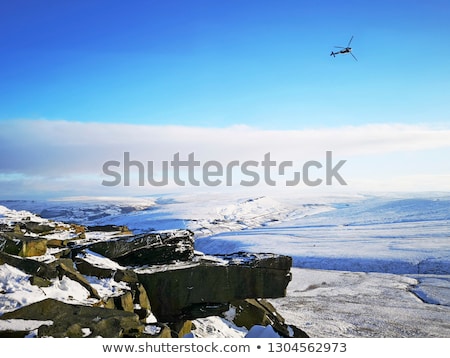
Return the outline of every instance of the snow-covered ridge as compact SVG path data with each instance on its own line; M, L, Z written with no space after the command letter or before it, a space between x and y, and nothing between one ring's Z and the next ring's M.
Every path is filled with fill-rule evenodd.
M326 211L333 210L332 206L324 204L305 204L297 206L293 206L276 200L269 197L264 196L260 197L241 199L236 202L227 205L214 207L205 218L192 218L188 224L188 228L194 232L197 237L202 237L209 236L223 232L229 232L243 230L272 225L281 222L285 222L289 221L310 215L314 215Z
M45 223L49 223L49 221L45 219L38 215L26 210L14 210L0 204L0 224L10 225L15 222L19 222L26 219L36 222Z
M123 198L101 197L70 197L66 198L40 201L14 200L7 200L0 203L10 209L14 209L18 211L23 211L25 216L27 212L36 214L43 219L50 219L57 221L82 224L99 225L106 222L112 224L109 220L135 212L139 212L151 209L155 204L155 199L149 198Z

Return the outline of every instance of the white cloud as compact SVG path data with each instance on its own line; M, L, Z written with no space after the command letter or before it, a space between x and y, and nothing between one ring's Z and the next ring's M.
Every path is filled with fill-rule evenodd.
M225 128L203 128L195 127L92 123L40 120L0 121L0 175L1 195L15 187L23 191L76 191L76 194L103 192L101 185L103 163L109 160L123 161L123 152L129 152L132 160L153 161L158 165L163 161L170 161L178 151L182 160L186 160L189 153L194 152L196 159L201 161L216 160L224 164L234 160L251 160L262 161L265 153L270 152L272 160L289 161L301 164L309 160L324 161L325 151L333 151L333 159L346 159L345 172L350 186L353 177L368 183L389 181L395 177L407 177L419 184L426 184L420 179L427 175L426 185L417 185L437 189L434 184L438 184L440 189L450 189L449 185L439 178L450 173L447 163L450 150L450 129L425 126L398 124L378 124L302 130L263 130L246 126L236 126ZM405 158L418 158L413 166L405 162ZM408 187L414 187L413 181Z

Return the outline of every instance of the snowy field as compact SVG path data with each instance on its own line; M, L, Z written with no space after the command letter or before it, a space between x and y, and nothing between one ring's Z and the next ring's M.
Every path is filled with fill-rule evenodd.
M1 201L0 205L13 210L27 210L48 219L85 224L109 224L126 225L136 233L152 230L187 228L196 233L196 249L206 253L227 253L239 251L268 252L291 255L294 260L293 279L288 288L287 297L271 300L289 324L295 324L313 337L441 337L450 338L450 194L331 195L316 197L285 195L255 196L239 194L204 194L169 195L140 198L71 198L49 201ZM246 333L234 327L229 327L224 320L215 317L196 321L200 337L241 337ZM0 288L9 293L7 285L21 285L20 273L11 271L2 264ZM20 298L3 294L2 311L7 310L5 304L20 304ZM60 282L61 291L70 296L71 282ZM115 290L106 282L99 283L97 288ZM0 220L7 220L5 208ZM49 296L60 294L48 291Z

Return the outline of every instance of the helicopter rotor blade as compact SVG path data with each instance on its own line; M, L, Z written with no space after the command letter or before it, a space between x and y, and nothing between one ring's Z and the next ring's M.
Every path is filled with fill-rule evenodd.
M350 47L350 45L352 41L354 36L352 35L348 43L347 47Z
M358 61L354 54L351 52L350 53L355 60Z
M338 46L333 46L336 48L344 48L346 47Z

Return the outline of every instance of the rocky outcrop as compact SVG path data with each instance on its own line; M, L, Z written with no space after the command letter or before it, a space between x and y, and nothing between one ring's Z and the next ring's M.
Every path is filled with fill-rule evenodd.
M39 222L28 220L27 220L17 224L21 231L26 233L30 233L34 234L43 235L51 233L55 230L55 226L53 225L46 224Z
M19 232L4 232L0 234L0 251L10 254L19 256L24 257L41 256L46 254L47 248L47 240L43 238L25 235Z
M228 311L224 312L223 316L231 321L240 327L244 327L250 330L253 326L266 326L270 325L281 337L304 338L308 338L308 335L303 331L292 325L285 324L285 319L278 313L271 303L264 299L246 299L244 300L238 300L231 302L230 306Z
M0 265L9 264L30 275L30 284L44 288L53 285L55 281L64 277L77 282L87 291L89 304L81 305L65 303L52 299L46 299L4 314L0 320L15 319L48 320L54 323L40 326L37 332L37 337L182 337L195 328L191 320L212 316L221 316L232 321L235 325L249 329L256 325L265 326L270 325L282 337L307 337L306 333L293 326L289 326L265 298L284 297L291 278L292 257L267 253L256 254L243 252L227 255L205 255L194 251L194 237L191 231L179 230L133 235L124 227L109 225L94 227L86 227L61 223L41 224L28 220L24 223L2 224L0 236ZM112 280L120 284L121 290L109 296L102 295L91 283L100 280ZM108 258L112 264L106 266L90 259L94 256ZM0 336L23 336L26 332L3 331ZM68 231L70 235L50 235L58 231ZM104 230L92 236L93 230ZM31 241L37 248L31 250Z
M270 254L255 254L240 253L231 255L211 256L198 257L188 263L183 263L169 267L163 266L142 270L137 270L139 280L149 293L153 312L159 320L172 322L182 319L193 319L213 315L228 308L228 304L233 300L251 298L272 298L285 296L286 288L291 279L290 270L292 262L290 257Z
M152 233L120 238L112 240L94 243L88 246L89 250L93 251L113 260L122 265L138 266L145 265L167 264L179 261L186 261L192 259L194 254L194 240L193 233L185 230L179 230L179 231Z
M107 337L111 338L130 337L137 337L141 336L144 330L144 326L139 320L137 316L133 313L121 310L68 304L52 299L46 299L26 306L15 311L4 314L1 319L49 320L54 323L51 325L43 325L38 328L38 337L53 337L57 338L68 337L76 338L87 337Z
M48 264L31 259L27 258L22 258L18 256L8 254L0 251L0 265L5 263L15 267L29 275L40 277L46 279L50 279L58 277L58 272L54 263Z

